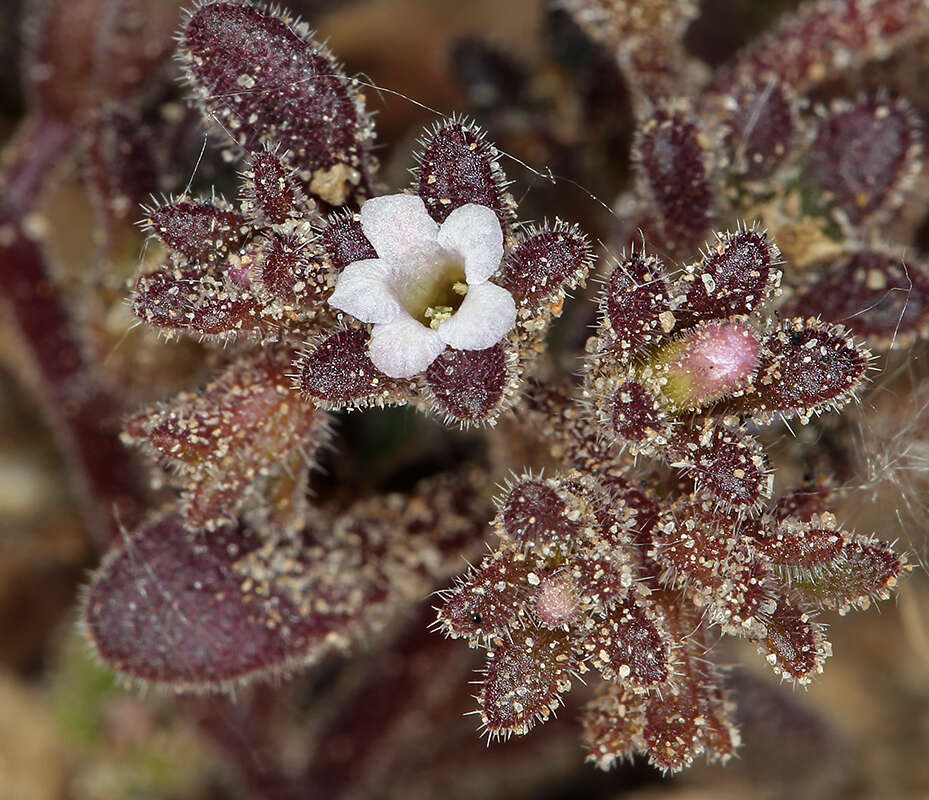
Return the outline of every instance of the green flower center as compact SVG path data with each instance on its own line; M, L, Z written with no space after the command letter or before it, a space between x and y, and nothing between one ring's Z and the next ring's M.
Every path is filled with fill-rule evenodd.
M455 314L460 307L468 291L465 273L462 264L457 261L449 259L429 275L428 279L419 281L410 286L404 288L401 298L403 305L413 318L425 325L435 329Z

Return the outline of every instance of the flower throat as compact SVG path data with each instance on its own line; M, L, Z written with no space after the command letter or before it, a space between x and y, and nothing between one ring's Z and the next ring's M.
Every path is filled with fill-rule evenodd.
M455 260L449 258L428 280L411 287L401 296L401 302L413 318L432 329L438 328L441 323L452 317L460 307L468 291L465 272L462 264Z

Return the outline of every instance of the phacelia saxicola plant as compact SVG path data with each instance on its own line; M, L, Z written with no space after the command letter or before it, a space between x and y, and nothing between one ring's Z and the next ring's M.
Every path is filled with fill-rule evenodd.
M359 89L301 23L252 3L205 3L191 12L179 33L179 57L205 117L231 135L230 153L243 159L241 200L174 198L147 209L143 227L166 249L165 264L138 277L131 305L140 320L169 336L189 336L222 346L226 366L204 388L143 409L128 419L123 439L152 455L159 479L179 489L178 504L141 527L124 551L105 562L88 594L86 626L101 655L128 675L151 682L194 687L229 683L259 673L305 663L360 630L358 619L385 619L401 588L409 601L429 586L407 573L421 555L392 562L386 537L407 541L396 521L364 519L349 508L320 509L308 502L308 482L317 452L329 442L329 410L410 403L456 425L490 425L515 400L524 373L543 350L546 326L559 313L567 290L583 283L594 257L584 236L568 223L519 227L496 152L477 127L458 118L443 122L425 135L410 193L374 196L376 163L370 153L374 132ZM269 627L275 656L240 646L238 636L178 652L155 638L135 652L126 625L137 632L162 612L146 607L130 620L122 614L134 552L149 542L165 557L166 581L186 585L215 548L195 544L202 530L215 542L246 536L243 546L222 545L218 580L229 582L221 603L211 600L220 585L199 589L214 615L230 614L242 636L255 625ZM457 541L467 550L483 511L474 477L463 473L439 499L426 488L405 502L435 515L433 524L422 526L424 538ZM453 570L447 558L431 555L421 565L433 580ZM346 534L324 534L344 523ZM323 553L348 559L341 567ZM400 506L397 519L410 519Z
M219 123L243 165L241 200L173 198L148 209L144 227L166 248L165 265L139 275L131 304L139 319L170 336L190 336L223 346L225 367L207 386L142 410L128 419L123 440L144 447L180 495L176 505L145 522L97 573L85 603L85 626L100 656L133 679L186 688L216 686L308 663L334 645L345 646L449 574L452 549L480 538L480 474L465 473L419 486L409 498L385 496L336 507L313 505L306 494L315 453L330 440L328 414L338 409L410 404L456 425L485 425L512 414L572 445L563 474L544 480L524 475L508 490L494 524L501 546L448 592L438 620L445 632L489 647L480 714L489 734L523 733L554 710L573 678L596 667L609 687L586 713L592 758L604 766L635 750L663 769L680 770L702 751L725 761L739 743L729 698L705 653L714 628L753 640L778 673L803 683L820 670L830 650L814 611L858 607L887 596L906 562L884 545L842 531L826 508L775 510L765 452L748 427L840 409L864 381L871 355L838 325L800 316L779 321L771 315L783 274L778 246L755 226L717 235L699 260L674 273L656 256L638 250L612 264L600 303L600 326L589 342L577 420L558 429L567 409L542 389L520 392L570 289L582 285L594 260L585 236L567 223L521 227L494 148L475 125L454 117L425 133L409 192L380 194L372 128L360 89L300 22L253 4L214 1L193 9L178 35L180 60L208 123ZM699 208L695 195L677 192L683 178L678 160L654 200L671 217ZM670 126L671 145L681 139L669 118L654 117L639 136L638 163L647 165L669 149L649 136ZM679 472L642 488L633 488L628 455L652 458ZM175 640L162 618L176 614L205 620L204 639ZM691 238L699 228L686 215L675 222ZM136 574L140 553L155 577Z
M377 165L369 153L374 134L359 89L303 27L259 8L214 2L194 11L180 34L180 56L206 114L231 132L237 148L248 155L243 200L238 209L222 201L174 200L151 210L146 225L172 252L172 264L139 280L134 305L141 320L167 331L226 341L234 339L301 348L302 356L294 364L295 383L311 407L335 408L412 404L462 425L492 423L517 392L521 376L538 353L549 319L560 311L565 292L583 282L592 264L592 251L581 231L561 221L539 227L517 225L515 202L507 191L498 153L476 126L456 118L438 125L424 136L410 193L370 197ZM258 38L268 49L268 63L252 64L247 43ZM253 87L267 73L279 88Z
M831 473L814 450L847 431L846 405L865 398L855 424L868 415L870 384L892 348L903 361L929 330L929 272L902 248L915 237L925 131L913 104L889 91L845 92L842 75L929 36L927 0L831 0L805 3L715 71L691 53L684 34L700 13L695 1L559 0L550 5L614 57L629 95L629 178L608 222L594 291L596 240L573 223L520 221L540 195L517 203L501 164L508 157L474 120L456 113L424 129L414 155L379 149L365 91L303 21L284 10L245 0L204 0L179 19L175 53L192 112L153 113L161 84L146 95L138 85L169 48L138 49L100 43L91 0L73 6L47 0L46 23L37 25L29 123L42 163L11 159L0 216L1 285L33 354L68 453L101 518L117 508L119 522L99 525L107 549L83 596L80 626L98 657L128 682L180 691L222 692L325 664L283 703L313 708L313 753L300 768L265 769L208 710L201 721L258 785L295 786L272 796L358 796L381 779L413 728L436 728L467 699L468 645L487 654L475 695L480 730L490 741L526 734L551 718L572 690L578 696L587 760L606 770L637 754L666 774L689 767L699 755L726 763L740 746L739 696L728 673L735 639L750 643L777 678L806 687L833 655L825 620L889 598L910 565L889 531L855 532L840 517L855 475ZM31 198L64 147L76 149L102 218L101 253L116 265L131 209L140 208L147 245L123 297L149 348L189 347L146 361L140 349L118 354L127 387L93 353L119 352L97 303L71 312L32 238ZM338 469L325 480L314 471L341 458L335 420L381 420L386 406L411 406L454 453L437 466L427 459L361 490ZM226 191L193 191L165 174L196 164L204 124L238 176L209 172ZM120 71L96 64L93 81L77 92L61 55L67 17ZM551 71L529 90L533 126L545 126L546 92L571 92L569 78ZM241 727L262 740L281 706L259 692ZM184 358L189 380L159 381L166 363ZM558 125L581 125L583 103L571 96L560 107L578 112ZM412 166L409 185L384 185L399 166ZM366 440L354 474L381 445ZM145 470L136 472L126 452L141 454ZM159 6L148 27L174 16ZM153 363L152 388L137 376ZM599 224L578 208L586 230Z

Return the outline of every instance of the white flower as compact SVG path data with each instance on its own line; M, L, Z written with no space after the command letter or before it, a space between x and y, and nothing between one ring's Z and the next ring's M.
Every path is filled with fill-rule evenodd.
M487 206L469 204L453 210L440 227L429 215L422 199L416 195L399 194L372 198L363 204L360 213L362 230L379 257L351 263L342 271L328 304L374 326L369 345L369 356L376 367L390 377L407 378L424 371L448 346L465 350L481 350L496 344L514 326L517 305L508 291L488 281L499 268L504 250L502 228L495 212Z

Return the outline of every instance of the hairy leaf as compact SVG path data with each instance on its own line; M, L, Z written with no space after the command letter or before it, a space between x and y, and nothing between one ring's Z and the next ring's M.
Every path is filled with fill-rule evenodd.
M326 645L327 637L343 629L348 621L345 612L303 614L286 592L273 585L267 593L236 570L236 563L258 549L260 542L255 533L239 525L221 527L206 536L190 533L179 518L168 514L128 535L124 546L110 553L93 578L84 601L83 622L90 641L103 660L127 678L177 689L219 689L270 671L288 670Z
M695 249L703 239L710 224L714 205L714 193L708 165L708 153L696 123L689 112L683 109L674 110L662 107L638 129L633 146L635 164L646 194L650 197L659 215L661 230L671 246L678 250Z
M197 268L184 268L166 267L138 277L132 302L132 308L137 317L148 324L170 333L183 333L197 338L212 337L222 340L234 339L240 335L261 331L259 316L260 308L255 297L247 288L208 274Z
M840 323L864 338L874 347L884 349L892 346L899 349L910 346L916 338L925 337L929 326L929 279L924 265L891 252L872 249L862 251L824 268L821 276L790 303L789 312L806 317L818 317L828 322Z
M580 536L581 528L576 513L556 488L558 484L551 481L534 480L530 478L521 480L507 494L499 517L503 530L514 542L541 545L549 543L568 543Z
M223 262L246 241L250 233L247 220L223 202L190 201L181 199L149 209L143 224L144 228L156 236L169 248L192 262Z
M363 329L345 329L333 333L303 354L297 362L296 387L311 400L331 408L360 405L388 405L402 402L400 391L402 384L386 376L375 367L367 354L368 332Z
M530 588L527 578L532 568L532 562L508 550L483 559L479 567L470 570L458 580L453 588L440 593L444 604L438 609L437 618L440 629L452 638L468 638L475 642L486 637L505 635L508 629L514 626L524 611L525 600L524 596Z
M274 152L267 150L250 154L245 176L243 193L246 206L260 221L272 225L281 225L291 219L295 220L305 216L312 211L312 207L307 205L307 201L291 166L287 164Z
M670 334L676 324L676 318L668 308L669 292L663 275L664 266L658 257L633 254L616 263L609 276L601 306L603 310L603 326L608 329L608 338L624 351L635 350L654 342L664 334Z
M233 521L246 502L261 489L263 480L278 473L286 464L289 454L296 453L307 459L327 440L326 415L294 394L288 374L291 357L290 351L270 352L234 364L200 393L182 393L168 403L156 405L137 414L127 423L126 441L144 445L157 459L171 468L182 491L183 518L192 531ZM307 488L300 481L292 490L305 493Z
M676 464L690 470L699 489L706 495L725 506L740 510L757 509L764 500L771 495L771 483L763 450L758 442L740 429L730 428L725 425L708 423L701 432L698 443Z
M776 674L801 684L806 684L816 675L822 672L824 662L832 653L831 645L826 638L823 626L811 619L809 615L783 598L778 598L776 610L765 620L767 635L758 643L759 651L766 659Z
M333 206L341 206L364 188L373 165L368 152L373 134L360 94L325 47L311 38L308 28L281 11L255 3L209 2L194 9L179 35L179 54L206 116L214 115L245 151L262 152L267 145L280 146L310 193Z
M483 727L490 738L525 733L537 722L545 722L560 704L560 696L571 688L571 675L578 667L565 634L543 629L523 629L512 632L512 639L497 639L488 653L486 676L479 697Z
M760 81L747 78L735 83L720 106L726 125L726 148L733 154L731 167L738 173L754 179L768 174L790 155L798 137L797 102L787 86L775 78Z
M505 257L500 282L513 296L520 310L533 316L540 314L547 308L559 309L566 292L583 283L594 261L592 249L586 238L576 227L557 220L555 224L538 229L529 229L515 248Z
M320 243L334 272L339 273L352 262L377 258L377 254L372 245L364 235L359 218L355 215L347 213L340 213L329 217L320 232Z
M620 682L624 687L636 692L651 690L664 685L672 676L669 633L664 629L662 617L654 611L647 601L630 596L625 602L612 611L606 619L599 621L584 643L584 647L590 653L592 662L605 679Z
M864 347L856 346L841 326L820 322L814 319L795 318L787 321L765 341L765 355L754 386L758 396L757 406L763 414L798 415L803 423L826 409L838 410L850 400L864 378L871 355Z
M907 103L871 97L854 104L834 104L827 117L821 121L809 154L812 178L827 200L833 204L853 226L886 221L904 201L904 190L919 168L922 149L922 130L918 119Z
M463 425L493 423L513 393L516 381L516 361L515 354L505 341L484 350L456 350L449 348L429 365L425 373L425 381L431 394L435 411Z
M765 234L751 228L717 236L717 242L707 248L707 254L698 265L687 270L684 278L690 282L684 306L683 319L704 321L712 319L724 319L734 315L747 315L770 298L780 283L781 273L775 266L779 258L777 246L768 241Z
M484 132L466 121L453 118L438 125L424 137L417 159L419 165L413 185L414 192L422 198L429 212L437 222L442 223L454 209L470 203L490 207L496 212L506 232L515 218L515 203L505 191L505 177L499 165L497 150L485 138Z

